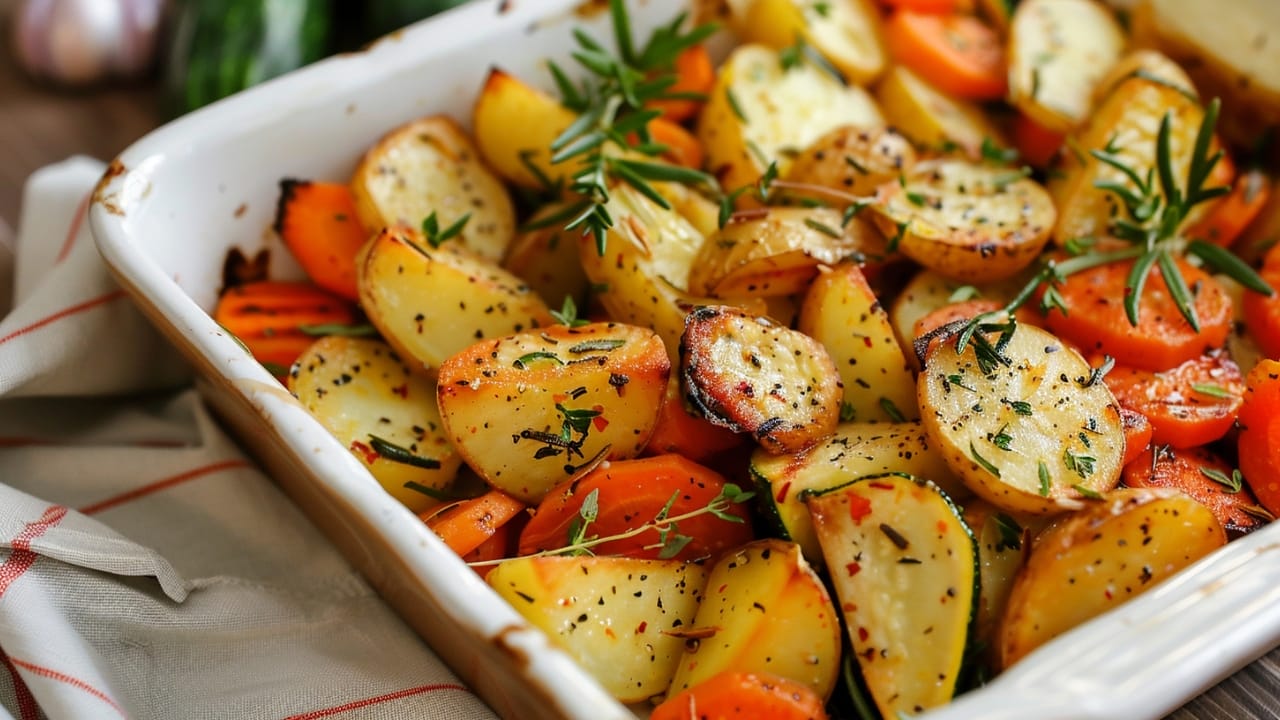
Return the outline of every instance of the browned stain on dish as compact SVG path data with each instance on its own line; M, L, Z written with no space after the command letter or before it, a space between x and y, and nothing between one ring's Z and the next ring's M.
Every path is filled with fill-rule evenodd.
M501 0L497 7L497 12L499 15L503 15L509 12L513 9L513 4L512 0Z
M585 0L573 9L573 14L584 19L589 19L604 12L608 12L609 4L608 0Z
M118 157L111 161L103 175L99 180L92 194L92 202L100 205L109 213L119 216L124 216L124 211L117 201L118 193L114 192L108 193L107 188L115 178L126 173L127 169Z
M243 217L246 212L248 208L247 203L241 203L236 209L233 214L236 219Z
M491 642L496 649L504 655L512 659L513 663L522 670L531 665L532 661L525 651L508 641L508 636L516 635L527 632L530 628L520 625L509 625L500 629L493 637Z
M247 257L239 248L233 247L228 250L224 260L222 271L222 284L218 291L219 297L229 289L253 282L267 280L269 276L270 251L266 249L259 250L252 258Z

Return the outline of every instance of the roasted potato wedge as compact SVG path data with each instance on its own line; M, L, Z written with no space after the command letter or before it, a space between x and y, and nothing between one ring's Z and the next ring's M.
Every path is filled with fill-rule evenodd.
M522 231L510 246L502 264L503 268L522 279L551 308L561 308L566 297L570 297L580 305L585 298L590 284L579 256L578 231L564 231L562 222ZM535 225L562 212L567 205L555 202L536 212L528 224Z
M717 176L722 186L731 190L754 183L775 160L781 173L785 173L789 160L831 129L843 125L872 128L885 125L871 96L857 86L845 86L825 70L809 62L800 62L786 68L775 50L757 43L738 46L721 66L699 121L697 134L706 151L707 165Z
M480 342L449 358L439 370L438 400L446 432L470 466L492 486L534 504L554 486L598 459L614 460L634 457L644 448L652 432L672 366L660 338L648 329L613 323L598 323L571 328L561 325Z
M1007 302L1023 284L1019 276L1004 281L976 286L948 278L933 271L926 269L916 272L894 299L889 309L889 318L899 342L903 348L913 348L915 325L919 320L934 311L953 303L978 297ZM908 353L908 359L914 366L916 361L914 353Z
M963 517L967 526L971 529L977 543L979 570L979 591L973 628L973 638L983 650L982 660L991 672L998 668L997 645L999 628L1015 578L1025 563L1032 544L1032 526L1036 519L1009 514L979 498L972 498L964 504Z
M679 345L688 312L696 306L721 302L738 302L754 312L765 313L765 304L759 300L727 301L704 298L686 291L691 266L703 242L703 236L681 215L673 209L664 209L628 185L618 185L612 189L607 209L616 224L607 234L605 252L601 254L590 234L578 237L580 259L587 276L596 287L596 296L611 317L620 321L654 329L666 344L672 361L677 363Z
M856 217L842 225L841 213L829 208L769 208L737 214L721 229L703 243L690 269L688 286L690 291L712 297L737 298L785 296L805 291L823 266L830 266L848 260L883 257L886 251L883 235L871 224Z
M502 259L515 233L515 213L508 191L499 178L485 166L467 134L451 117L436 115L413 121L389 132L364 154L352 177L351 186L361 224L372 232L396 225L418 228L429 215L435 212L439 227L446 228L469 215L459 236L454 240L482 257L495 262Z
M881 184L893 180L911 168L916 162L916 152L908 139L893 128L868 128L845 125L833 129L816 140L791 162L786 176L788 181L834 189L851 196L864 196L872 194ZM788 190L789 193L827 199L822 193L807 193Z
M298 358L287 378L288 388L310 413L367 467L384 489L413 512L421 512L438 503L437 496L451 485L463 459L448 441L437 405L435 383L420 373L414 373L390 346L378 339L331 336L318 339ZM389 445L404 452L387 451Z
M529 557L506 560L490 571L485 581L531 623L546 632L610 693L623 702L640 702L666 692L685 646L685 638L699 608L709 572L702 566L681 561L582 556L578 557Z
M690 313L680 345L681 374L690 404L704 417L718 425L751 434L761 446L774 453L797 452L817 442L834 430L839 418L841 387L832 360L820 343L806 335L778 325L767 318L726 306L703 306Z
M844 386L840 417L846 421L896 421L913 420L919 417L915 394L915 380L912 368L895 335L887 314L858 266L848 262L820 274L807 291L796 329L822 343L835 364Z
M1095 84L1093 104L1099 103L1114 91L1119 84L1133 77L1144 75L1174 87L1193 97L1199 97L1196 88L1181 66L1162 53L1148 48L1139 48L1126 53L1116 61L1106 75Z
M405 358L412 358L431 372L448 358L476 341L548 325L553 322L546 304L518 278L451 240L433 249L420 232L412 228L394 227L384 229L367 243L357 259L358 285L362 307L386 340Z
M1114 194L1096 186L1100 182L1118 182L1136 192L1136 187L1121 171L1093 157L1089 151L1108 149L1140 177L1155 169L1157 137L1162 118L1169 112L1171 116L1171 154L1175 177L1184 180L1194 146L1194 141L1204 114L1199 102L1172 85L1137 75L1124 80L1102 101L1068 141L1071 152L1062 152L1056 173L1049 180L1048 187L1058 211L1057 223L1052 233L1058 245L1077 238L1099 237L1108 234L1111 220L1121 209Z
M752 478L759 491L758 498L763 516L782 536L800 545L808 561L819 568L823 564L822 553L801 493L835 487L853 478L892 472L899 472L930 479L944 489L951 498L965 498L971 493L950 468L943 455L919 422L893 423L841 423L834 433L819 444L802 453L791 455L775 455L760 449L753 453L749 466Z
M721 556L709 573L705 594L691 625L682 633L686 645L670 687L672 695L724 671L769 672L809 686L822 698L828 698L834 688L840 665L840 627L837 612L821 579L810 567L795 544L773 539L756 541Z
M891 474L863 479L809 497L807 504L842 609L853 652L861 668L861 674L883 718L917 714L949 702L954 695L968 648L978 593L978 551L972 534L949 499L932 483L909 476Z
M571 175L577 166L573 163L552 164L549 148L554 140L576 120L575 114L550 95L526 84L517 78L495 67L490 72L473 106L472 123L476 143L487 164L506 180L518 186L535 189Z
M998 642L1001 667L1007 668L1053 638L1147 590L1197 560L1222 546L1227 541L1221 524L1209 510L1182 493L1164 489L1117 489L1057 522L1040 534L1010 592Z
M1000 146L1007 144L1000 131L977 105L951 97L930 85L904 66L898 65L889 70L875 88L875 99L879 103L888 124L906 136L920 147L937 149L955 145L972 157L977 157L984 142L988 140Z
M1080 508L1084 497L1112 489L1119 480L1125 442L1119 407L1107 386L1093 376L1092 369L1076 351L1063 345L1055 336L1035 326L1020 324L1006 341L991 333L985 341L977 333L960 354L954 342L943 342L930 352L918 384L918 397L923 425L952 468L975 493L1003 510L1033 514L1051 514Z
M920 264L946 277L972 283L992 282L1013 276L1033 262L1050 237L1057 217L1053 201L1043 187L1020 171L954 160L921 163L899 183L881 185L877 203L867 207L871 217L886 235L897 240L897 249Z
M1009 39L1009 99L1015 106L1041 126L1053 131L1067 132L1082 122L1092 107L1095 87L1122 55L1126 41L1124 33L1109 8L1091 0L1026 0L1019 4L1013 16Z
M730 3L730 7L738 6L740 10L730 14L730 26L744 42L755 42L780 50L794 45L799 38L816 49L854 85L870 84L884 69L889 58L881 33L879 11L870 0L836 0L819 4L804 0L747 0Z

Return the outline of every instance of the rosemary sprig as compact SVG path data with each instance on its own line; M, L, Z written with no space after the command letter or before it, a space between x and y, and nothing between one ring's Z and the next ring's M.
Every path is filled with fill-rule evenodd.
M438 248L445 242L459 235L471 217L471 213L467 212L448 227L441 228L436 212L432 211L424 220L422 224L422 231L428 243L434 248Z
M683 33L686 14L680 14L670 24L656 28L646 43L639 50L633 40L630 21L624 0L609 0L617 53L612 54L582 31L573 33L579 48L571 54L589 75L579 88L572 83L565 72L553 63L548 63L565 105L580 115L551 145L552 163L576 161L580 167L572 177L568 189L582 198L565 211L566 230L578 229L594 237L598 252L603 256L608 232L614 222L606 207L610 198L609 185L613 180L626 183L665 210L671 206L653 186L652 182L673 182L719 188L713 176L702 171L636 158L636 154L655 158L668 148L653 141L647 125L662 112L644 107L651 100L687 97L669 90L676 80L673 68L676 57L685 49L702 42L716 30L713 25L701 25ZM628 149L627 157L608 151L608 146Z
M732 483L726 483L718 494L703 506L675 515L669 513L680 493L675 493L652 519L623 532L606 536L588 535L589 526L597 520L599 512L598 490L594 490L585 497L577 518L570 524L566 546L519 557L545 557L571 555L593 555L592 548L611 542L632 538L651 531L658 532L658 542L645 548L659 550L659 557L665 559L673 557L690 542L691 538L678 532L678 523L705 515L712 515L727 522L742 523L744 519L730 511L733 505L745 502L754 497L754 492L744 490ZM504 559L469 563L472 568L501 563Z

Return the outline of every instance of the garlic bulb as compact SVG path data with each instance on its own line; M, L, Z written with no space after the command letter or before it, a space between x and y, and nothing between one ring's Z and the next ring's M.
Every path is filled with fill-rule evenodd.
M137 76L148 69L154 57L163 13L164 0L20 0L16 6L12 26L14 46L19 64L33 76L71 85L81 85L108 78Z

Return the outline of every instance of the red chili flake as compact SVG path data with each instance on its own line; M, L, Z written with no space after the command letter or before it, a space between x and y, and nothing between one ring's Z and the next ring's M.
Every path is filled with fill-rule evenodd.
M892 484L875 481L868 483L868 486L874 488L884 490L891 490L895 488Z
M789 493L792 482L788 481L781 486L778 492L775 496L775 502L780 504L784 502Z
M615 639L617 637L611 627L606 627L604 631L605 635L611 639Z
M865 642L869 638L869 634L868 630L864 627L858 627L858 637L860 642Z
M562 393L557 393L553 395L553 399L554 403L561 404L568 399L569 395Z
M592 418L592 423L596 431L603 431L608 427L609 421L603 416L604 407L600 405L596 405L592 409L600 414Z
M1104 593L1104 595L1107 600L1111 600L1113 597L1112 592L1108 588Z
M644 634L647 628L647 622L642 620L635 630L635 634L639 635Z
M949 526L943 521L939 520L937 523L937 528L939 533L945 535L948 531Z
M722 584L717 590L718 593L723 593L727 588L727 584Z
M850 494L849 499L850 515L855 524L860 525L863 519L871 513L872 509L870 500L860 495Z
M354 453L361 455L367 464L372 465L379 457L378 453L372 449L369 445L359 441L353 441L349 449Z
M873 347L873 339L869 336L863 336L864 345L869 349Z
M854 576L860 572L860 564L856 562L851 562L846 565L846 569L847 573L850 577Z
M402 398L407 398L408 394L408 388L407 383L400 385L396 387L391 388L392 392Z

